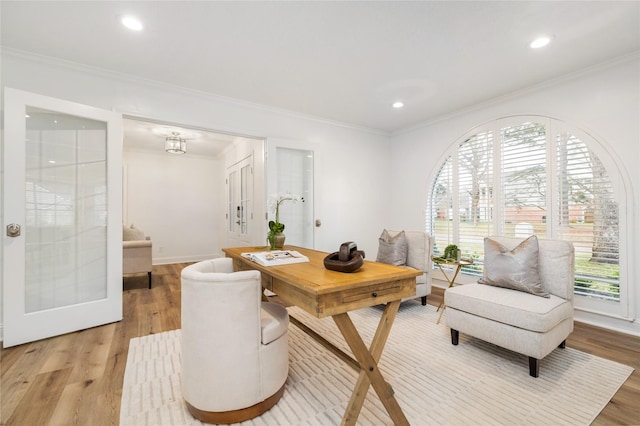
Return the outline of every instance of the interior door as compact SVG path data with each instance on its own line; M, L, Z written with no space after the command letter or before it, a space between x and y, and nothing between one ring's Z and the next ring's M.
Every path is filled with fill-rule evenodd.
M121 175L122 137L122 115L87 106L17 90L5 88L4 190L3 269L3 346L7 347L112 322L122 320L122 179Z
M280 211L280 221L285 224L286 244L311 248L315 248L314 235L316 227L320 226L321 222L316 220L314 210L314 150L300 142L271 139L267 141L267 189L268 197L289 193L304 197L304 203L286 203Z
M228 204L226 217L227 227L227 247L234 247L247 246L255 244L253 233L253 212L254 202L253 197L254 193L253 188L254 184L253 179L253 156L251 155L228 168L226 180L227 186L227 196Z

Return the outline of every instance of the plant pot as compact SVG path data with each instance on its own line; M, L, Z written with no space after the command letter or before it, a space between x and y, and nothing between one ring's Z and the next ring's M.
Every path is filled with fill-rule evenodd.
M285 243L285 239L286 237L284 233L276 233L276 234L272 236L268 236L267 240L268 240L270 247L271 250L279 250L283 249Z

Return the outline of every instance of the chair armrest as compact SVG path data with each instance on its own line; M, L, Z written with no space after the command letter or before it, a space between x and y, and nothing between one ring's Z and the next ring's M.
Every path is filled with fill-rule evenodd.
M153 243L149 240L136 240L134 241L123 241L123 249L132 248L151 247Z

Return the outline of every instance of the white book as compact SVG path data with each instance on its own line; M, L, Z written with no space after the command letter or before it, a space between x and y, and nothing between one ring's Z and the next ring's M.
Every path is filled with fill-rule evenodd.
M309 262L309 258L298 252L293 250L273 250L275 251L255 252L249 252L240 254L244 257L264 266L274 266L297 263Z

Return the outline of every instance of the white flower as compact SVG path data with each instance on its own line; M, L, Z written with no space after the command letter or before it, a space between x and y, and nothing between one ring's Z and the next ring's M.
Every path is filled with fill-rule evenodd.
M276 196L269 196L268 200L267 201L267 207L269 212L271 213L275 213L276 208L278 205L278 197Z
M304 198L300 195L288 193L281 193L277 195L272 195L268 197L267 204L268 209L271 213L275 213L275 222L278 223L279 221L279 208L281 204L285 201L299 202L304 202Z

